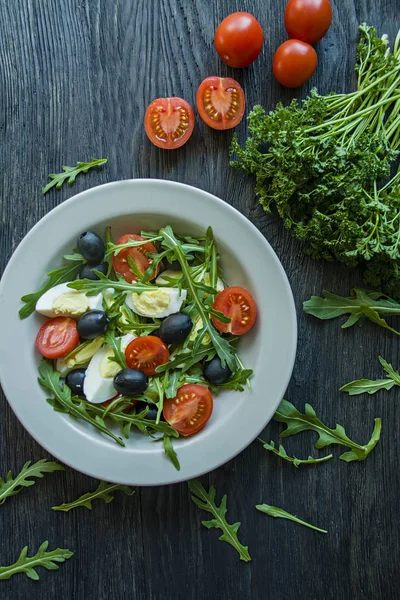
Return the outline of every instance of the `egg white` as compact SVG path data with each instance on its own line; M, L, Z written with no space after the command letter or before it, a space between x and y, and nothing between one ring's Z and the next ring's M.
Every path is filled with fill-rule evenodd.
M113 385L113 377L103 377L100 369L102 361L110 349L110 345L105 345L93 356L87 368L83 386L83 391L85 396L88 401L95 404L99 404L116 396L117 393ZM121 340L121 348L124 352L128 344L137 337L133 334L128 333L120 338Z
M186 299L187 295L187 290L182 289L181 293L178 288L174 288L160 287L160 288L139 294L133 293L128 293L126 299L126 304L138 315L149 318L164 318L172 314L179 312L183 303ZM169 302L166 307L162 301L168 296Z
M58 316L65 317L77 318L87 310L101 309L102 309L102 293L95 296L87 296L82 292L68 287L67 282L56 286L50 289L42 295L37 302L35 308L38 313L51 318ZM87 301L87 306L86 310L76 312L67 309L63 311L58 310L54 311L54 302L65 294L71 294L71 298L76 295L83 296Z

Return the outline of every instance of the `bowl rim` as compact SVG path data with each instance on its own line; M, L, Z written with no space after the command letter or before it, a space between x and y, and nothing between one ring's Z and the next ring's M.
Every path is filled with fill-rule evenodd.
M259 434L271 419L284 394L292 374L297 350L297 322L295 305L292 291L285 270L268 241L252 222L237 209L220 198L195 186L157 178L139 178L114 181L87 189L62 202L43 216L24 237L18 245L7 264L0 281L0 306L3 304L9 281L12 277L13 266L29 243L31 239L61 213L68 211L68 207L96 195L99 190L123 187L149 186L160 185L187 191L188 193L201 196L202 200L215 205L224 211L232 214L234 218L245 224L256 238L268 251L279 272L289 306L289 313L291 336L290 343L286 349L286 372L280 383L281 394L274 404L272 413L270 409L253 429L250 437L239 444L229 455L221 454L221 458L213 455L211 464L196 468L188 476L187 469L179 471L169 469L164 465L166 475L158 477L156 481L143 481L139 478L130 476L113 479L112 475L105 477L101 476L99 469L89 466L81 467L75 459L58 451L54 443L47 440L37 433L37 429L29 423L20 405L13 397L12 387L6 375L7 367L5 361L0 360L0 380L6 397L11 408L23 426L40 445L58 459L73 468L90 476L129 485L164 485L180 482L200 476L221 466L242 452ZM132 214L144 214L143 210L132 209ZM116 211L115 219L124 213ZM94 441L94 435L84 437ZM4 318L0 313L0 321Z

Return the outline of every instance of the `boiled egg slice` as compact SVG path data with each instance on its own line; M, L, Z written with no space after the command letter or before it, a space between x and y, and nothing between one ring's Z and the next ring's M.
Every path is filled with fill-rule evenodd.
M60 372L63 377L69 373L73 369L86 367L91 359L102 346L104 341L104 336L99 336L85 345L80 349L76 349L66 357L57 359L56 364L56 370Z
M181 292L178 288L159 287L161 288L140 293L128 293L126 299L126 304L138 315L149 318L164 318L172 314L179 312L183 303L186 299L187 295L187 291L183 289Z
M121 366L117 362L108 359L114 355L113 350L110 346L106 345L99 349L95 354L90 361L86 373L83 386L83 391L87 401L95 404L99 404L116 396L117 393L113 385L114 376L121 370ZM128 344L137 337L130 333L121 337L121 348L124 352Z
M83 292L69 288L66 282L50 289L41 296L36 304L36 311L41 314L51 318L59 316L77 318L89 310L98 309L102 309L102 293L95 296L87 296Z

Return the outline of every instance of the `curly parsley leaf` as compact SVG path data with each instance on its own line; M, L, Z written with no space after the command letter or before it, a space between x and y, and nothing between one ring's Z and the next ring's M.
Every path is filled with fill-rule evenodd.
M176 451L174 450L170 436L164 434L163 439L163 445L165 453L168 458L172 463L177 470L180 471L180 465L178 457Z
M319 528L308 523L302 520L282 509L277 507L266 504L262 504L260 505L256 505L256 509L272 517L279 518L287 519L295 522L312 529L322 533L327 533L327 531Z
M273 418L275 420L286 424L286 429L280 433L280 437L287 437L303 431L314 431L319 435L315 447L319 449L324 448L332 444L337 444L351 448L351 450L342 454L339 458L347 462L364 460L375 447L379 440L381 431L381 419L376 417L372 437L366 445L360 445L352 441L347 435L343 427L337 424L335 429L331 429L321 422L318 418L313 408L308 404L305 405L305 412L304 414L299 411L288 401L283 399Z
M296 468L301 464L316 464L328 461L334 456L331 454L321 458L314 458L310 456L306 459L299 459L288 455L284 447L280 444L278 448L275 447L275 443L271 440L269 443L262 440L259 437L258 440L262 443L264 448L269 451L273 453L284 460L292 463Z
M31 465L31 461L26 462L18 475L14 479L10 470L9 473L8 471L5 481L0 477L0 505L4 504L7 498L16 495L21 492L24 487L28 487L34 485L35 481L30 478L43 478L44 473L64 470L63 466L55 462L49 461L46 459L42 459Z
M58 548L54 550L47 552L48 545L48 541L43 542L38 551L34 556L30 557L27 556L28 550L28 546L25 546L22 550L18 559L14 564L7 566L0 566L0 580L5 580L9 579L14 575L18 573L25 573L27 577L33 580L39 580L39 576L35 570L37 567L41 567L51 570L55 570L60 567L55 563L61 563L70 558L75 554L67 549L62 549Z
M19 315L22 320L28 317L34 312L37 302L45 292L59 284L69 282L75 279L78 275L82 265L87 261L78 253L74 253L73 255L65 255L64 258L72 263L50 272L47 275L49 279L45 285L37 291L23 296L20 300L25 303L19 311Z
M83 173L87 173L89 169L93 167L102 165L107 163L107 159L103 158L104 159L94 159L93 161L86 163L82 162L78 162L76 167L62 166L63 172L56 174L52 173L47 176L52 180L42 189L42 194L46 194L51 188L55 186L59 190L67 180L70 186L75 180L78 174Z
M92 509L92 503L94 500L101 499L105 501L103 502L110 503L114 498L113 492L121 491L130 496L131 496L136 492L129 487L130 486L109 483L101 481L97 489L92 492L85 493L76 500L71 502L52 507L53 511L60 511L67 512L78 507L84 507L90 510Z
M207 529L215 528L219 529L224 533L218 538L228 543L233 546L238 553L241 561L247 562L251 560L247 546L243 546L239 541L237 537L237 532L241 524L240 522L232 524L228 524L225 517L227 510L227 495L223 496L220 506L218 508L215 501L216 492L215 488L211 486L208 493L198 480L193 480L188 482L189 487L191 494L191 498L196 505L201 509L212 514L214 518L208 521L202 521L202 523Z
M380 355L379 360L387 374L385 379L379 379L375 380L365 379L356 380L348 383L341 387L340 391L346 392L351 396L366 393L371 395L382 389L389 390L395 386L400 386L400 373L393 368L391 364L387 363Z
M347 328L357 323L361 326L363 319L367 318L373 322L399 335L398 331L389 326L384 317L396 315L400 315L400 304L385 295L378 292L370 292L356 287L348 298L336 295L323 290L323 298L317 296L313 296L307 301L303 302L303 309L305 313L310 314L322 320L332 319L346 314L350 315L348 319L342 326L342 328Z

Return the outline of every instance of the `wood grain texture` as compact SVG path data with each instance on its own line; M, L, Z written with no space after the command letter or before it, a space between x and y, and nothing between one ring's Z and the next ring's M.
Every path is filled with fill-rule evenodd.
M181 95L193 104L198 83L209 74L234 75L245 87L249 107L258 102L268 108L306 93L283 90L271 76L272 51L284 40L283 13L286 0L21 0L17 2L0 1L0 166L1 188L0 254L2 270L22 237L50 209L77 192L102 183L132 177L154 177L175 180L203 188L235 206L259 228L275 249L290 279L298 308L299 342L297 359L287 397L301 409L309 401L326 424L342 423L350 437L364 444L369 438L376 415L383 418L382 440L365 462L346 464L336 459L325 464L295 469L270 455L256 441L232 461L203 478L205 485L214 484L219 495L228 494L228 520L241 520L240 539L248 545L253 561L241 564L232 548L218 541L218 533L201 527L202 513L191 503L186 485L139 489L131 499L119 493L111 504L97 503L91 512L80 509L67 514L51 512L51 506L73 499L96 486L95 481L73 470L51 474L0 507L0 565L14 562L25 543L34 552L44 539L77 553L56 572L40 572L41 582L32 582L21 576L0 584L1 599L92 600L96 599L253 600L373 600L398 598L400 541L398 467L399 463L400 397L398 390L351 398L337 392L341 384L362 376L381 377L378 353L399 367L398 338L370 324L344 332L337 322L322 323L301 313L302 301L325 288L343 294L360 281L357 272L308 259L275 218L268 217L255 200L252 181L229 168L227 154L231 133L214 132L198 120L190 142L176 153L162 153L145 138L142 124L146 104L159 95ZM320 64L312 82L321 92L349 90L354 83L353 70L358 24L365 20L392 37L400 24L400 0L349 0L333 2L334 20L328 35L318 46ZM212 46L215 27L223 17L237 9L252 11L261 23L267 35L260 59L245 71L232 70L221 63ZM24 462L47 456L23 428L2 396L0 407L0 475L19 470ZM74 162L104 156L110 159L106 167L78 178L74 186L40 196L48 174ZM279 506L330 531L326 537L286 521L271 519L253 509L255 504L264 502ZM300 458L313 452L314 435L304 434L286 440L285 447ZM272 422L262 436L276 440L280 428ZM241 139L245 139L246 122L237 128Z

